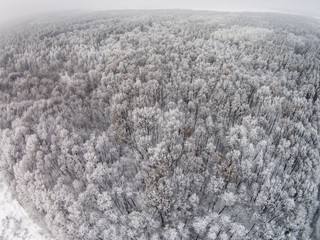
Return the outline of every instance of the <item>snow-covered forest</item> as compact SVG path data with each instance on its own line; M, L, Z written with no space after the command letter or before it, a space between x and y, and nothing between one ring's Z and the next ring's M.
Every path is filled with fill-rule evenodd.
M36 222L58 239L106 240L111 239L213 239L316 239L316 223L319 217L320 108L320 24L316 20L291 15L258 13L227 13L184 11L108 11L62 18L30 21L11 30L2 29L0 40L0 161L1 181L7 184L13 195Z

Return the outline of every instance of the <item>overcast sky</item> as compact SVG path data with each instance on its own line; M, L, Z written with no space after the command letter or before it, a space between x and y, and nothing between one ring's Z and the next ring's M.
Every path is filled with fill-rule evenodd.
M0 22L6 21L17 18L48 12L66 10L91 10L114 9L170 9L174 8L191 9L213 10L224 11L274 11L294 13L313 16L320 17L320 0L0 0Z

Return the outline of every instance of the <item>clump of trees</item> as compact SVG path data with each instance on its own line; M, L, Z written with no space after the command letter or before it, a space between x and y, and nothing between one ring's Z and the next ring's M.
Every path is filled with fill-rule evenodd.
M313 224L318 207L320 106L319 102L320 50L319 27L315 21L297 16L270 14L226 14L206 12L133 11L129 12L106 12L29 25L15 31L2 32L0 43L0 156L1 180L7 183L18 201L60 239L308 239L314 236Z

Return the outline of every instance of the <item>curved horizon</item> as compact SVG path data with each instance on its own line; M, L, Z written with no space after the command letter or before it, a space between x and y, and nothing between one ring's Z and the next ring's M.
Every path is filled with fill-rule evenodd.
M266 3L262 1L247 0L239 2L235 0L217 1L200 0L198 1L185 0L171 1L149 1L145 0L139 1L135 1L121 0L116 2L97 0L88 1L86 0L70 0L66 1L58 0L55 1L51 0L45 2L38 0L30 0L26 1L20 0L3 0L0 4L0 23L5 23L26 17L30 17L42 14L48 14L53 12L70 11L84 11L88 10L92 11L109 10L130 10L139 9L143 10L158 9L179 9L202 10L232 12L273 12L295 14L318 18L320 18L320 3L315 0L297 1L291 1L287 0L277 1L273 0Z

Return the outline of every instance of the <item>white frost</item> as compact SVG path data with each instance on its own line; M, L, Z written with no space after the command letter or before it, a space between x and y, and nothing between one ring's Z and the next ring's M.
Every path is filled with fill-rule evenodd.
M17 201L13 199L6 186L2 183L0 183L0 239L5 239L16 240L20 239L27 240L48 240L50 239L41 232L41 228L32 221L26 212L23 208Z

